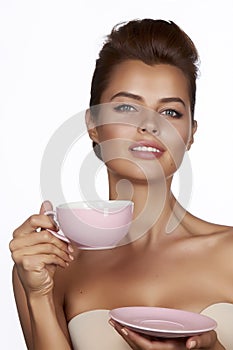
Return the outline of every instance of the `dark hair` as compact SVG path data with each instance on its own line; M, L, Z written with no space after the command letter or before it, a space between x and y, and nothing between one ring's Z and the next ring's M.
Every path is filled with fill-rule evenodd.
M187 78L189 89L192 119L194 121L194 112L196 96L196 80L198 72L198 62L199 56L194 44L187 34L177 26L174 22L170 21L146 19L134 20L116 25L108 36L99 54L92 79L91 90L90 106L92 106L100 104L101 96L107 87L110 81L112 72L117 65L126 60L139 60L149 65L160 64L170 64L180 69Z
M139 60L149 65L160 64L169 64L175 66L181 70L187 78L190 89L190 96L192 119L194 116L196 90L196 80L198 72L198 53L192 41L186 33L177 26L174 22L170 21L147 19L141 20L134 20L116 25L112 30L102 48L96 61L96 65L92 79L91 90L90 106L96 105L100 103L101 95L108 85L111 77L111 73L115 66L126 60L132 59Z

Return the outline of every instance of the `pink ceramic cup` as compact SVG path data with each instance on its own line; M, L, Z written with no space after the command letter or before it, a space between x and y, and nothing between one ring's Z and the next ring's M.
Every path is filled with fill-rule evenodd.
M90 248L97 249L113 247L128 233L131 224L133 213L133 202L126 200L101 200L97 201L75 202L62 204L57 206L55 211L48 211L43 214L47 215L51 215L56 222L58 223L60 230L59 232L49 231L57 237L67 242L74 242L81 248L86 249Z

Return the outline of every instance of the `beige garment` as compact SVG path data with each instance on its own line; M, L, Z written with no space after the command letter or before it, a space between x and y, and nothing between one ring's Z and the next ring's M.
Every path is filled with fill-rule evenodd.
M212 318L216 321L218 325L216 329L217 335L218 333L218 338L221 343L226 349L227 350L233 350L233 304L225 303L218 303L210 306L205 309L200 313L207 316L208 316Z
M109 310L92 310L80 314L71 319L68 325L69 331L71 338L74 350L132 350L129 346L124 340L115 330L108 322L109 318Z
M71 319L68 326L74 350L132 350L129 346L108 323L109 317L109 310L92 310L80 314ZM226 350L233 350L233 304L219 303L210 306L202 311L201 314L211 317L217 321L218 325L217 330L218 338Z

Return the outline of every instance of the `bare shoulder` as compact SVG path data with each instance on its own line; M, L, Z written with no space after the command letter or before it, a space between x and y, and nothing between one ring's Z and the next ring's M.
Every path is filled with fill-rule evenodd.
M200 271L200 275L207 277L208 275L208 289L211 284L217 295L217 300L220 301L224 300L226 302L233 303L233 296L232 292L233 288L233 227L223 225L219 225L197 220L198 224L198 230L194 234L192 233L191 239L186 241L192 242L192 248L196 255L196 262L198 257Z
M232 261L233 263L233 227L227 226L222 226L221 231L219 227L216 228L216 231L213 230L213 233L211 233L212 240L217 244L217 247L216 248L226 257L228 251Z
M176 217L184 228L194 236L214 234L215 233L225 232L231 234L233 231L233 227L222 224L219 224L208 221L196 216L189 212L176 200L174 196L172 197L174 213Z
M212 223L193 216L191 218L191 224L189 220L189 224L191 225L191 234L194 236L199 237L207 248L209 246L214 255L217 254L217 257L222 258L228 254L231 256L232 264L233 262L233 227L225 225Z
M228 302L233 303L233 296L232 292L233 288L233 227L223 226L221 231L218 227L212 234L208 235L208 241L210 248L209 260L210 274L213 270L216 277L216 281L218 281L216 288L220 286L219 292L224 300Z
M220 233L226 233L233 234L233 226L231 226L220 224L213 223L202 219L188 212L186 212L182 221L182 224L194 235L207 234L205 235Z
M203 220L187 212L182 223L191 235L193 238L193 242L198 250L202 252L208 259L213 268L222 272L227 270L231 274L231 278L233 282L233 227L231 226L219 224L214 223Z
M224 260L228 254L228 252L233 264L233 227L220 225L213 225L212 223L211 227L211 231L206 234L204 234L203 238L206 238L206 242L209 241L209 246L213 248L213 252L217 253L220 258L225 256Z

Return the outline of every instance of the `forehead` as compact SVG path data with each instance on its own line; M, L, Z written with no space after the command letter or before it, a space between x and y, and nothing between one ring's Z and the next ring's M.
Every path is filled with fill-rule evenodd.
M101 103L109 102L112 96L121 91L125 91L133 93L142 97L149 105L153 105L158 100L164 97L179 97L188 102L189 100L189 92L187 79L183 72L177 67L167 64L158 64L151 66L137 60L128 60L121 63L114 68L109 79L108 85L102 95Z

